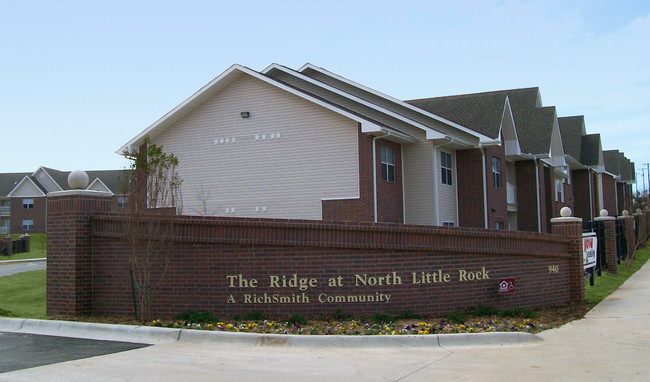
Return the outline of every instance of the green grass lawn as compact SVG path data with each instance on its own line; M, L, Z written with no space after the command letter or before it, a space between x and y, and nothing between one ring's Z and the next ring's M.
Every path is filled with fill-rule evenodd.
M5 260L19 260L24 259L45 258L46 256L47 243L46 242L46 234L31 234L30 237L30 252L11 255L12 256L4 256L0 255L0 261ZM17 239L20 235L12 235L13 239Z
M9 276L0 277L0 316L42 319L47 318L46 313L46 270L40 270L38 271L31 271Z
M585 282L585 301L588 303L596 304L600 302L606 297L618 288L633 274L645 264L650 257L650 247L637 251L635 259L629 268L623 263L619 265L617 275L602 272L602 277L594 276L594 286L590 286L588 278Z

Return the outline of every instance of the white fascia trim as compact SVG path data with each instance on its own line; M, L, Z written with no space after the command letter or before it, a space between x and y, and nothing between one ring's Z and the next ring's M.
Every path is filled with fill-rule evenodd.
M299 97L309 101L362 124L362 129L365 128L371 130L375 129L377 125L363 118L357 116L344 110L322 101L283 84L248 68L235 63L228 69L220 75L204 86L187 99L166 114L115 152L120 155L146 136L148 134L167 120L173 115L189 105L207 91L212 88L231 74L236 71L247 74L253 77Z
M42 196L46 196L46 194L42 192L42 190L27 176L25 176L11 191L7 196L8 197L13 197L13 193L21 187L23 183L27 181L29 182L39 191L40 195L32 195L37 197Z
M494 144L494 140L491 138L476 132L470 129L444 118L416 107L405 102L355 82L328 71L322 68L309 63L307 63L297 70L301 72L308 68L319 72L351 85L395 103L433 119L448 125L478 138L480 144L487 145Z
M36 174L40 171L44 172L47 176L59 189L58 191L62 191L63 189L51 176L43 166L40 166L32 175L32 177L36 178Z
M92 190L92 186L97 183L101 184L101 186L106 190L102 192L108 192L112 195L114 195L114 194L105 184L101 179L97 178L95 178L95 180L87 186L86 190ZM99 190L93 190L96 191L101 191Z
M274 69L276 69L285 73L296 77L311 84L322 88L358 103L378 111L382 113L402 121L426 132L427 140L430 135L436 137L443 133L441 133L430 127L387 109L343 91L322 82L313 79L299 72L290 69L275 63L264 69L261 73L265 74Z
M499 133L499 137L501 137L503 126L503 122L506 115L512 123L513 129L513 133L515 137L516 147L517 154L509 154L512 155L517 155L521 153L521 146L520 146L518 134L515 121L512 112L512 108L510 104L508 95L506 95L504 105L504 109L502 115L502 119L500 128ZM507 137L503 139L507 142Z
M131 149L134 145L139 146L135 144L141 140L156 128L176 113L185 107L213 86L218 83L237 69L242 69L243 67L237 64L233 64L233 65L182 102L164 115L121 147L115 152L119 155L123 155L124 152L131 151Z

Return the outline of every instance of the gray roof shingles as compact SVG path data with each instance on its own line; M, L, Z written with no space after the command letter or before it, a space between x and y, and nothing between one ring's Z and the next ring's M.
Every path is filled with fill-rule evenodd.
M436 114L488 136L497 139L499 134L506 96L508 97L516 127L522 152L532 154L548 154L553 124L556 114L555 107L542 107L538 87L515 89L442 97L437 97L404 101L415 106Z

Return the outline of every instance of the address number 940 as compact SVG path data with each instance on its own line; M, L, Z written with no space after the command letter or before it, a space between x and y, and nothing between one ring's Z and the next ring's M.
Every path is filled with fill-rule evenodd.
M559 273L559 265L550 265L549 264L548 269L549 274L555 274Z

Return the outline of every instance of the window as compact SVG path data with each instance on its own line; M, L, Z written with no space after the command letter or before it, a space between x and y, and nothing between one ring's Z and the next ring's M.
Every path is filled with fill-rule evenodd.
M443 221L442 224L442 226L447 227L454 227L454 222L448 221Z
M452 158L450 153L444 152L441 151L441 179L442 183L448 185L452 185Z
M381 152L381 160L382 180L389 182L395 182L395 152L393 148L386 146L382 145L380 146Z
M34 203L33 199L23 199L22 202L23 208L26 209L33 209L34 207Z
M29 219L31 220L23 220L22 223L22 230L25 231L33 230L34 226L33 220Z
M504 223L502 222L496 222L495 228L498 230L503 230L505 227Z
M564 202L563 184L563 180L558 179L557 178L555 183L556 185L556 201L560 202Z
M502 181L501 180L501 163L499 158L494 157L493 156L492 161L493 180L495 188L501 188Z
M117 200L117 204L118 208L122 209L127 207L128 205L128 201L127 197L118 197Z

